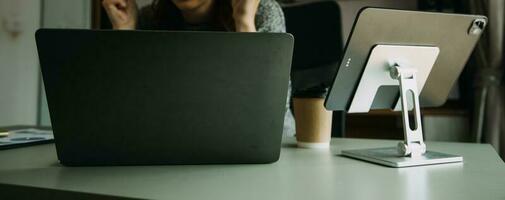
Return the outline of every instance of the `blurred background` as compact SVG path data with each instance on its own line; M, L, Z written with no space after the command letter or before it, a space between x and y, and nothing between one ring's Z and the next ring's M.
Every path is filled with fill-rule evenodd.
M305 48L322 49L328 53L329 59L314 57L308 54L298 53L315 63L308 68L330 67L336 69L347 38L351 30L355 17L360 9L367 6L429 11L486 15L489 19L488 26L459 80L453 89L449 99L444 106L437 108L426 108L422 111L425 139L430 141L443 141L491 143L504 159L505 157L504 88L501 80L504 72L503 52L504 40L504 12L505 4L503 0L326 0L278 0L288 13L287 17L287 30L304 30L306 34L327 39L321 41L306 39ZM0 126L24 125L51 126L40 73L34 35L35 31L40 28L62 28L107 29L111 26L99 0L1 0L0 5ZM390 139L403 139L403 134L400 113L383 110L363 114L334 113L333 137L343 137ZM139 7L148 6L153 0L137 0ZM298 71L297 76L315 76L310 70L306 71ZM294 8L301 11L288 11Z

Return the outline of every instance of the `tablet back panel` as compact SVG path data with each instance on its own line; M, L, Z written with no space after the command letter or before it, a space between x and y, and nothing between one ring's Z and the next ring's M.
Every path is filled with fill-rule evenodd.
M359 82L370 53L375 45L405 45L438 47L440 51L438 57L424 86L420 95L420 104L424 107L439 106L444 104L454 84L457 80L476 44L481 34L470 34L469 31L476 19L487 21L486 17L482 16L400 10L377 8L366 8L361 10L358 17L355 21L351 34L347 42L344 55L325 103L325 107L330 110L348 110ZM374 105L374 109L383 109L392 108L397 101L399 96L397 87L393 90L384 90L383 95L396 95L396 97L386 98L392 101L379 105Z

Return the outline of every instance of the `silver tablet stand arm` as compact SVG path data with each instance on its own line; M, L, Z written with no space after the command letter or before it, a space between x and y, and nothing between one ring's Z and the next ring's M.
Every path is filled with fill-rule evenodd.
M423 140L422 124L420 112L419 99L419 94L417 86L416 75L417 70L413 68L409 68L408 66L401 66L397 63L394 63L390 68L390 75L393 79L398 80L400 89L400 95L402 118L404 134L404 142L399 142L397 147L400 155L415 157L422 156L426 151L426 146ZM410 99L413 104L413 117L414 123L411 123L409 115L409 96L410 94Z

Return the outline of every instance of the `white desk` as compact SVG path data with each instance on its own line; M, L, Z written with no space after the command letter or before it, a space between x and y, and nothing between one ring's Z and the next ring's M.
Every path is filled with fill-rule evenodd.
M250 199L261 200L295 200L378 199L382 200L407 199L438 199L442 200L453 199L462 200L466 199L477 200L505 199L505 165L490 145L480 144L446 143L427 142L429 149L448 153L464 155L464 163L396 169L363 162L339 156L340 150L347 149L396 145L396 141L347 139L332 139L332 151L321 151L294 148L294 138L285 138L280 160L274 164L256 165L212 165L190 166L145 166L123 167L63 167L58 164L53 144L0 151L0 197L48 198L63 198L104 199L108 197L92 195L106 195L118 197L157 199L175 199L179 200L192 199L218 200L237 199L246 200Z

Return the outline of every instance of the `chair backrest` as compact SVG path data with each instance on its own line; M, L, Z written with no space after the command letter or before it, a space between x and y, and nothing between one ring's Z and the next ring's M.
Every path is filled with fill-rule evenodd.
M315 68L339 62L343 50L341 24L341 17L339 5L334 1L321 1L316 2L293 5L287 5L283 8L286 20L286 25L287 31L295 36L295 47L292 68L297 69Z
M304 89L312 87L329 87L336 72L343 52L343 45L340 8L336 1L332 0L298 4L288 4L283 6L283 10L285 15L287 32L292 34L295 38L291 76L292 84L294 93L298 89ZM333 113L333 121L332 136L335 137L343 136L345 129L345 112L338 111Z

